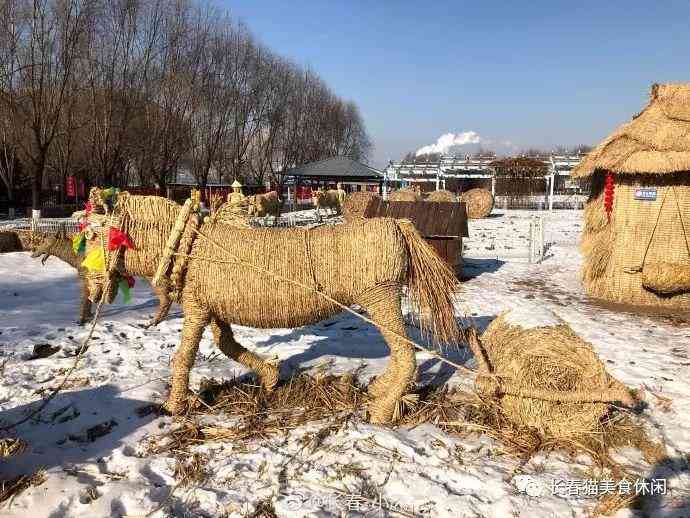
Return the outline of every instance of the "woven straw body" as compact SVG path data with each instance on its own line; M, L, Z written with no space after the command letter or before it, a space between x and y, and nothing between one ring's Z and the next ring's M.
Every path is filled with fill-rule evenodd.
M453 192L445 190L431 191L425 198L426 201L435 202L457 202L458 198Z
M494 198L489 190L479 188L475 188L462 193L460 200L466 204L467 217L470 219L479 219L488 217L493 209L494 205Z
M299 229L256 229L246 230L217 225L205 230L209 238L224 245L225 250L218 250L204 240L196 240L191 254L196 257L212 257L220 262L194 261L190 263L186 290L193 290L194 297L208 305L214 314L224 318L228 322L257 328L296 327L317 322L341 310L320 296L279 281L269 275L258 275L250 268L241 264L231 265L234 256L244 263L258 266L283 277L319 287L328 295L347 305L355 303L355 297L377 283L400 285L405 281L407 262L405 244L394 221L385 219L374 219L358 225L328 225L310 231Z
M523 390L543 390L552 395L560 393L569 394L578 391L593 391L592 401L596 392L625 391L624 387L609 375L590 344L582 340L566 324L537 327L526 329L517 325L512 325L503 315L494 320L482 336L482 344L495 375L512 379L514 392L519 393ZM579 402L563 403L513 395L503 395L499 401L500 409L510 420L519 425L536 428L542 435L559 438L594 432L599 429L602 417L607 413L609 406L604 402ZM478 382L478 388L481 393L483 388Z
M584 257L583 280L587 293L593 297L613 302L674 308L690 310L690 284L687 279L690 266L690 185L685 184L682 175L616 175L611 218L609 223L604 206L603 172L594 174L591 197L585 209L585 225L581 245ZM635 200L636 189L656 189L656 200Z

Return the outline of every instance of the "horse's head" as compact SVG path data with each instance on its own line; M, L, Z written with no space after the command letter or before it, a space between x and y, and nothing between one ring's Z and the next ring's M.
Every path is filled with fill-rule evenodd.
M63 223L57 232L51 235L45 234L37 234L31 238L31 258L42 258L42 263L44 264L50 256L54 254L61 241L68 239L65 226Z

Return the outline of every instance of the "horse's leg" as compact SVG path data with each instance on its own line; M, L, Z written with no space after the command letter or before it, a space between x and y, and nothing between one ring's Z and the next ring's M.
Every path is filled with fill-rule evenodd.
M168 294L168 287L166 286L159 287L151 285L153 290L159 300L159 305L155 316L150 322L146 324L146 327L155 326L165 319L169 312L169 310L173 301ZM148 279L150 283L152 279Z
M386 423L392 419L396 406L407 390L414 377L416 365L414 346L400 338L407 336L401 309L401 287L396 285L383 285L375 288L358 297L358 301L366 310L374 321L381 326L379 328L390 350L390 360L386 371L371 384L369 391L373 398L369 408L371 423Z
M87 281L85 276L79 273L78 278L80 285L80 299L79 322L80 325L85 323L90 320L92 316L91 307L91 302L89 299L89 291Z
M190 371L194 364L199 345L204 329L209 322L210 316L209 312L195 303L187 302L183 303L184 319L181 342L172 362L172 377L171 390L167 400L162 407L172 414L179 414L184 412L187 406L187 401Z
M269 391L273 389L277 383L279 378L279 371L278 366L263 359L257 355L249 351L236 341L230 325L216 318L211 322L211 328L214 336L214 340L222 352L228 357L255 371L259 377L261 383L264 388Z

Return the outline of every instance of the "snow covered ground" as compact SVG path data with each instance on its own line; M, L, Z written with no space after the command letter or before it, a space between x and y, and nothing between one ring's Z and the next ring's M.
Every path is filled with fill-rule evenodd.
M27 451L0 464L0 480L44 467L48 476L43 484L29 489L0 509L2 517L97 517L150 516L251 516L262 502L271 502L278 517L319 516L585 516L594 507L594 496L555 494L550 489L555 482L587 480L591 462L585 455L574 461L562 454L538 455L525 464L504 452L500 443L481 435L458 438L428 424L411 429L379 427L355 422L325 439L323 446L313 451L303 444L323 423L311 423L288 434L243 445L224 441L196 446L212 476L200 485L176 487L173 454L149 454L144 445L174 427L174 419L150 411L151 403L160 403L166 395L170 359L178 342L182 322L179 308L173 307L170 317L156 328L143 329L157 302L144 282L136 283L131 304L105 307L88 351L67 387L34 419L14 431L30 445ZM613 375L632 387L648 386L649 407L645 415L655 436L664 440L677 469L647 465L636 450L621 450L618 460L642 474L667 479L669 494L648 499L651 516L690 517L690 477L687 459L690 446L690 322L686 317L643 316L609 310L586 299L578 279L580 258L577 246L582 214L578 211L559 211L546 215L547 257L541 265L491 259L491 247L526 253L530 211L499 211L491 219L472 221L467 245L464 289L457 312L469 314L482 329L501 311L513 307L550 309L593 345ZM78 294L74 270L53 258L44 266L24 253L0 254L0 426L20 419L51 388L60 382L88 328L75 326ZM281 358L283 376L306 366L341 373L360 368L363 381L384 369L388 351L375 329L351 315L343 314L319 324L296 329L260 330L236 327L236 339L256 352ZM222 379L245 373L240 365L217 356L207 331L190 381L195 388L203 377ZM419 383L466 384L468 379L427 354L418 354ZM374 488L388 512L360 498L363 485ZM44 343L60 349L50 357L34 358L34 348ZM527 492L523 475L529 475L541 490ZM463 353L450 353L455 361L473 364ZM621 510L619 516L631 516L631 510Z

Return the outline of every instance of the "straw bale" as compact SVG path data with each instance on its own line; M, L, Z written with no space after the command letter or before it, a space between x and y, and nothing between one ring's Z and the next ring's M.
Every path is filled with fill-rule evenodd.
M644 265L642 272L642 283L645 288L660 294L671 295L690 292L690 264L683 265L665 262L667 263L648 263Z
M489 190L479 188L475 188L462 193L460 200L466 204L467 215L469 219L478 219L485 218L489 216L494 206L494 198Z
M457 202L458 198L455 193L447 190L438 190L429 193L424 200L431 202Z
M0 253L15 252L24 250L21 242L15 231L0 231Z
M653 85L650 94L650 100L647 106L629 122L622 125L593 150L573 169L572 178L592 176L597 170L611 170L624 175L646 174L661 175L690 171L690 101L690 83Z
M379 198L378 194L371 192L361 191L351 193L348 195L343 203L343 213L345 221L360 220L364 218L364 214L369 203L375 198Z
M507 380L499 395L499 404L503 413L515 424L537 429L541 435L560 438L596 432L600 429L602 418L608 413L610 404L601 400L630 402L631 398L626 388L618 381L609 375L590 344L578 337L567 324L556 321L534 327L525 326L512 322L510 313L504 313L494 320L481 337L481 342L489 367L494 375ZM477 380L478 392L491 396L494 392L490 379L479 376ZM537 391L554 400L547 400L524 395ZM481 354L478 360L482 366ZM566 401L571 398L579 401Z
M417 201L421 200L421 194L418 187L416 186L413 188L409 187L400 189L392 192L388 195L388 200L393 201Z

